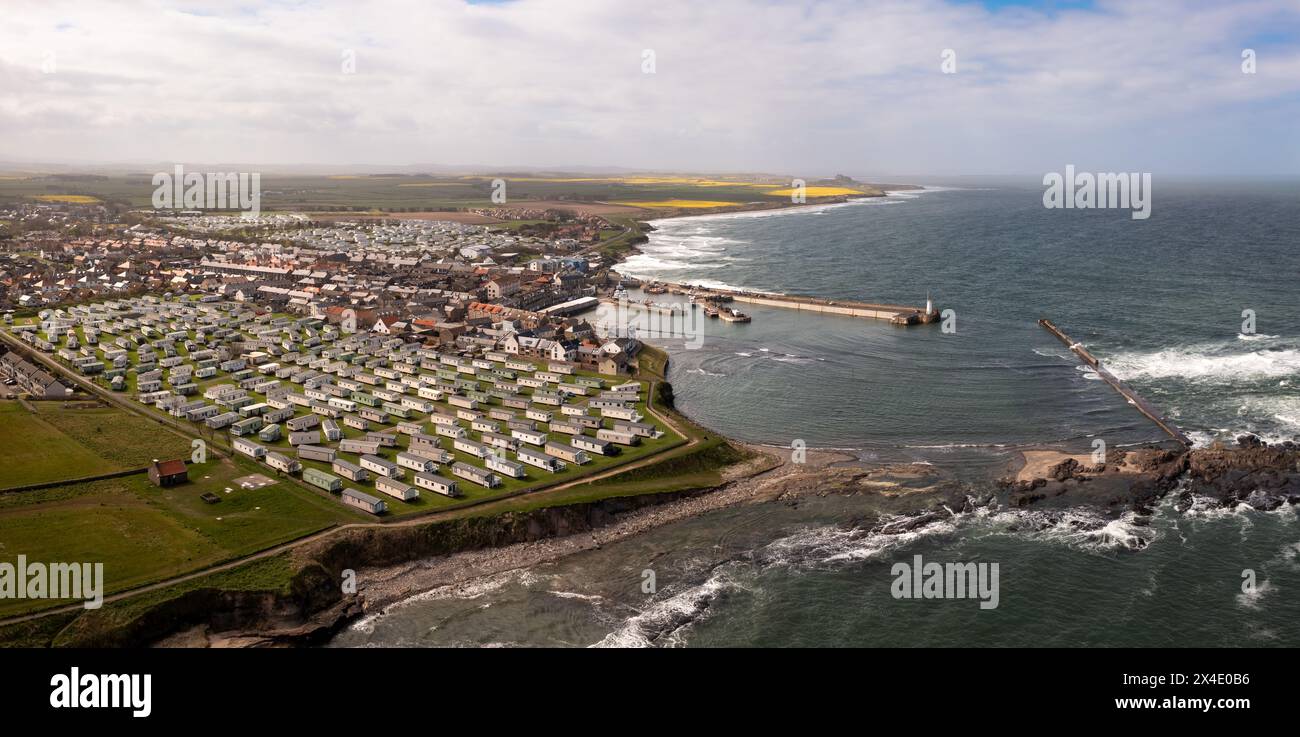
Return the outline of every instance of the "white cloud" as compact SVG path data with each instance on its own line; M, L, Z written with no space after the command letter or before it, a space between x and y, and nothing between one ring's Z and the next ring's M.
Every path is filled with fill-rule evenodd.
M0 38L0 157L51 160L325 163L621 166L710 170L996 173L1079 167L1195 173L1296 172L1300 163L1292 122L1300 108L1300 11L1284 0L1221 4L1137 0L1074 11L1000 10L933 0L788 2L663 0L647 3L535 0L472 6L460 0L266 3L260 6L150 0L114 4L53 1L8 7ZM1239 50L1260 40L1258 74L1241 74ZM940 74L940 52L957 51L958 73ZM644 48L657 52L657 74L641 74ZM355 50L357 74L340 73L344 49ZM58 71L42 74L42 63L52 51Z

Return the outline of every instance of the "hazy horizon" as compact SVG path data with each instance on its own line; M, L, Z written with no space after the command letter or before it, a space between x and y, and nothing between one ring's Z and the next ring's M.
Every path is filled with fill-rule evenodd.
M1036 176L1071 165L1090 171L1149 171L1168 178L1276 178L1300 174L1300 5L1284 0L1209 3L1196 0L1067 2L902 0L793 3L665 0L649 7L564 0L377 2L360 7L332 0L226 7L186 1L88 5L57 1L16 3L0 33L0 162L14 166L127 167L178 161L193 166L231 162L281 169L651 171L849 174L870 177ZM1242 54L1253 52L1249 74Z

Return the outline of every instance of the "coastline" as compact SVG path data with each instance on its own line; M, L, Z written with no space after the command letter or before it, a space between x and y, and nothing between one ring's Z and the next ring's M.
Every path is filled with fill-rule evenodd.
M981 492L931 467L916 464L868 465L845 452L809 450L806 464L791 463L787 452L780 465L754 475L745 475L699 494L627 513L600 527L568 535L480 549L358 571L359 613L338 627L364 626L367 619L397 611L405 604L428 595L472 595L486 579L593 550L678 522L738 504L796 504L801 497L834 495L863 497L861 512L840 524L869 536L905 536L965 518L1014 515L1021 530L1040 531L1051 528L1103 540L1130 551L1142 550L1150 541L1145 531L1162 500L1172 495L1177 513L1204 507L1207 502L1224 510L1244 505L1265 512L1300 503L1300 493L1275 483L1270 493L1260 494L1260 487L1284 468L1293 473L1300 453L1278 447L1181 451L1151 447L1110 453L1105 463L1084 466L1079 455L1056 449L1025 449L1009 467L1010 474L996 481L997 491Z
M1031 446L1016 450L1006 478L989 483L1000 491L971 495L971 488L937 476L922 489L897 483L887 477L910 473L914 479L926 476L923 469L874 466L840 450L810 448L807 467L790 464L788 449L748 445L751 450L784 456L779 466L753 473L732 465L723 484L683 494L664 493L659 501L617 510L580 531L567 533L551 531L524 541L462 545L456 539L446 545L448 552L428 554L400 563L365 567L366 554L378 548L357 549L359 596L333 606L305 611L314 622L281 630L268 616L244 628L198 636L193 630L164 637L157 645L251 646L316 644L347 626L428 591L465 589L486 577L554 561L640 535L660 527L735 505L791 501L814 494L871 494L898 500L892 507L892 521L855 519L845 524L866 524L881 534L910 531L976 508L1058 510L1068 506L1096 509L1106 519L1145 514L1154 502L1174 491L1175 484L1192 466L1186 454L1152 450L1144 462L1131 461L1127 454L1100 470L1089 468L1090 457L1047 446ZM1234 481L1221 489L1219 501L1225 506L1243 503L1252 492ZM1220 459L1217 471L1268 467L1252 459L1236 465ZM1256 501L1263 507L1298 500L1293 496L1278 494ZM569 503L553 509L580 512L581 503ZM651 492L612 500L648 499ZM1179 492L1179 505L1186 504L1188 491ZM510 518L511 512L500 512L493 519ZM734 212L693 217L726 217ZM687 417L704 429L709 424Z

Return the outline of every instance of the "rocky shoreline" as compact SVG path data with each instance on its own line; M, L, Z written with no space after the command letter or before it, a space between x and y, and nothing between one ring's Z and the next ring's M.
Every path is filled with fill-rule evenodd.
M862 466L845 453L811 452L806 464L792 464L787 456L776 469L719 487L709 493L637 511L602 528L565 537L468 552L386 568L373 568L359 572L361 610L370 615L420 593L439 589L464 590L486 577L543 563L630 537L655 527L740 503L795 503L802 497L836 495L874 495L873 514L850 523L867 534L896 535L916 532L932 524L962 514L1032 507L1042 512L1031 524L1040 527L1083 522L1062 512L1083 506L1097 511L1096 527L1129 515L1139 527L1153 512L1155 503L1171 493L1177 493L1176 510L1186 511L1196 498L1208 498L1227 508L1244 503L1265 512L1300 501L1300 453L1292 449L1262 447L1178 451L1157 447L1111 451L1105 463L1085 465L1075 456L1054 450L1025 451L1059 458L1044 467L1045 474L1023 477L1019 473L997 480L994 491L981 491L948 478L944 472L927 465ZM1030 467L1022 458L1020 471ZM1144 545L1139 537L1131 547Z
M809 450L805 463L792 463L788 449L760 447L752 460L730 470L727 481L715 488L677 494L650 495L540 511L524 517L508 515L470 522L406 533L397 539L358 534L306 551L295 588L316 592L300 617L251 618L230 631L218 632L203 624L154 643L163 646L295 646L323 644L344 627L421 593L440 589L461 590L487 577L599 548L661 526L734 505L771 503L794 504L807 497L836 495L870 497L862 517L845 523L867 535L909 535L956 516L1006 513L1023 514L1022 528L1038 530L1063 524L1080 533L1100 532L1121 518L1137 528L1147 524L1158 502L1174 494L1174 508L1180 513L1207 502L1232 509L1242 504L1264 512L1300 503L1300 450L1248 441L1236 448L1174 449L1156 446L1108 452L1103 463L1088 463L1091 458L1050 449L1025 450L1011 473L991 484L974 485L953 479L948 472L925 464L864 465L850 454ZM339 571L356 566L358 588L354 594L337 594ZM1138 534L1125 547L1140 549L1146 541Z

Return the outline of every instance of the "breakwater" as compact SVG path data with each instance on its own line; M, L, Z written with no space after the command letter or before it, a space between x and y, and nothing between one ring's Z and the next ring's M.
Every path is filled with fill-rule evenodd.
M1166 420L1161 412L1127 385L1112 374L1102 365L1100 361L1078 342L1071 338L1048 319L1042 318L1037 323L1060 340L1083 362L1094 369L1100 378L1113 388L1141 413L1146 416L1172 438L1185 447L1190 447L1191 441L1183 432Z
M929 303L924 307L845 300L834 300L816 297L747 291L697 287L687 284L657 282L653 284L671 293L693 296L697 299L738 302L791 309L816 313L885 320L897 325L917 325L935 322L940 318L940 311Z

